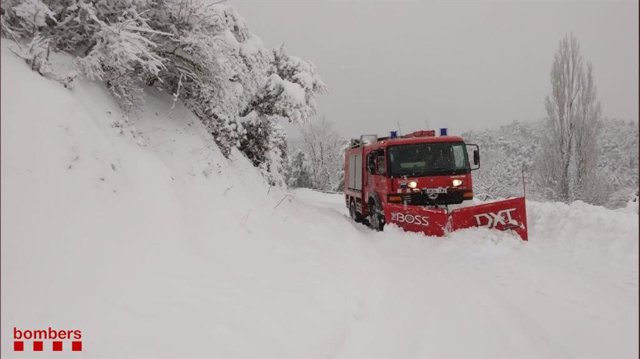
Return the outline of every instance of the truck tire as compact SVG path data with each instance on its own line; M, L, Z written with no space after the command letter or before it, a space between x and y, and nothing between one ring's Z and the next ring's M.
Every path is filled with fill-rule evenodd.
M369 202L369 222L371 227L377 231L383 231L384 225L384 218L382 210L378 204L372 198Z
M350 216L353 220L353 221L357 223L361 223L362 221L362 216L359 212L358 214L356 207L355 202L353 199L350 201L349 210Z

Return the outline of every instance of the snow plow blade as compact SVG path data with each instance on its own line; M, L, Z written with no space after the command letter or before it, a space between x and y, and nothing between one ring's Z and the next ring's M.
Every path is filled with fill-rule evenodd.
M459 229L474 227L483 227L495 229L503 231L512 230L518 234L523 240L528 241L528 236L525 200L524 196L510 199L452 210L449 215L450 217L451 230L455 231Z
M448 232L471 227L482 227L505 231L511 230L518 234L524 241L528 240L525 200L524 196L510 199L473 206L456 209L449 212L443 209L429 209L417 206L407 206L400 204L387 204L384 210L386 223L393 223L407 231L423 233L432 236L443 236Z

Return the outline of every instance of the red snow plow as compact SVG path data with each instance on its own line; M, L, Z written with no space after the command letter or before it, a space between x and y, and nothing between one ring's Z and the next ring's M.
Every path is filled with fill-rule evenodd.
M345 154L345 182L344 189L346 205L353 220L367 223L376 230L383 230L386 223L393 223L407 231L418 232L433 236L443 236L452 231L473 227L484 227L504 231L513 231L524 240L528 240L525 199L521 197L469 206L458 206L473 198L471 171L480 168L479 146L472 144L466 144L461 137L447 136L446 129L440 129L440 136L436 136L434 131L418 131L401 137L392 131L389 137L379 138L375 135L365 135L351 141L351 145Z

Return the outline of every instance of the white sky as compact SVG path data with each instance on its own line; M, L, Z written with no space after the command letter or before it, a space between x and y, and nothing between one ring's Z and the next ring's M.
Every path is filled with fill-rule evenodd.
M371 0L367 1L287 0L229 0L246 20L251 31L258 35L269 48L284 42L290 53L312 61L331 90L319 99L319 114L324 114L345 137L355 137L362 133L384 134L396 128L398 120L403 133L424 128L448 127L453 133L505 124L514 120L531 120L545 117L543 98L550 92L549 71L558 43L566 33L573 32L580 41L584 58L593 63L596 83L605 116L638 120L638 5L636 1L447 1Z

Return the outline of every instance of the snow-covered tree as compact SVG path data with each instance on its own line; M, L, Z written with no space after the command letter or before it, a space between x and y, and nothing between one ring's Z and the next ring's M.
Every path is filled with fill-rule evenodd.
M287 185L296 188L312 188L313 186L311 175L311 163L306 153L299 149L298 148L289 158L287 180Z
M350 142L346 140L343 140L342 145L339 152L338 160L342 162L338 168L337 179L333 186L332 191L341 192L344 190L345 173L344 162L345 155L346 151L350 148Z
M135 7L126 8L116 22L109 23L99 18L97 14L100 10L90 3L79 2L78 6L91 22L96 23L96 31L91 34L92 45L85 56L77 59L78 66L89 79L104 80L108 87L126 109L142 105L143 99L143 91L142 86L146 78L150 76L157 76L164 67L163 59L154 52L155 44L150 38L149 34L164 36L171 36L154 30L148 25L147 20L138 13Z
M327 121L323 116L322 119L317 121L310 121L301 127L302 140L304 141L302 149L306 154L310 161L313 188L325 190L334 190L340 181L339 177L343 166L343 148L346 142L338 133L333 130L333 126L331 122Z
M13 33L17 34L21 36L35 37L41 29L51 23L55 23L56 21L54 12L41 0L8 0L2 2L2 11L7 22Z
M481 168L473 173L474 193L480 198L492 198L516 196L522 193L522 171L524 167L527 197L531 199L540 200L551 198L548 187L537 183L536 166L538 165L536 155L541 149L545 120L527 122L515 122L488 130L467 132L461 135L467 142L480 144L481 154ZM626 121L615 119L601 119L599 123L598 150L593 153L596 168L594 181L598 181L600 187L591 192L592 196L585 197L584 202L614 208L624 207L629 197L638 189L638 123L634 121Z
M597 98L597 91L594 83L592 65L589 63L586 68L586 72L581 78L581 87L582 89L577 98L577 106L578 110L575 128L575 156L576 168L575 191L574 195L576 199L580 199L592 203L603 203L606 199L607 195L606 191L602 191L605 183L597 169L598 158L600 153L600 147L598 143L598 135L600 131L601 106Z
M159 84L176 94L180 83L180 97L206 125L224 154L229 155L231 147L237 147L242 133L241 118L247 114L242 113L258 90L267 79L270 52L264 48L258 38L251 33L242 19L232 7L222 4L213 4L202 1L165 1L159 2L153 7L151 23L161 31L173 34L158 44L157 52L167 59L167 71L162 71L158 77ZM149 81L155 83L155 78Z
M261 115L274 116L286 119L290 122L302 124L315 115L316 107L315 96L326 92L326 86L320 78L314 65L310 63L288 54L284 46L273 51L267 80L258 92L245 112L255 111Z
M263 173L271 185L275 185L282 186L286 185L287 169L288 171L286 134L279 124L263 116L254 116L253 120L247 121L242 124L244 132L240 139L240 145L239 149L252 161L253 165L261 169Z
M545 98L545 107L548 116L537 166L537 181L548 190L549 197L566 202L576 199L587 199L598 190L598 183L592 180L597 177L594 173L598 149L596 144L600 106L597 100L591 65L587 65L586 72L578 41L571 33L561 41L553 62L551 73L552 94Z
M283 168L284 151L278 156L273 154L274 148L286 149L282 143L275 145L270 141L280 127L276 125L280 121L286 121L304 125L316 111L315 97L326 91L326 87L320 78L313 64L287 54L286 49L282 46L271 54L270 61L267 67L267 79L254 95L241 115L240 119L243 132L240 137L240 149L253 161L256 166L263 166L270 176L274 175L273 168ZM269 136L270 140L264 139L265 134Z
M522 170L525 169L525 180L528 182L528 172L532 165L535 154L538 147L542 125L538 122L514 122L495 129L463 133L462 136L467 142L479 144L481 155L481 168L473 173L473 180L474 192L479 199L503 198L521 195L523 190L522 181ZM527 191L529 195L534 195L532 185L527 182Z
M284 136L278 124L281 120L302 124L314 116L316 109L315 97L327 90L314 65L287 53L283 46L272 51L265 48L257 37L253 35L234 8L225 3L200 0L8 0L1 3L0 20L3 35L25 44L22 56L42 75L47 71L49 51L64 51L74 56L78 68L87 78L103 81L127 110L133 110L143 104L145 86L152 86L174 95L174 100L181 100L205 125L224 155L228 157L234 147L243 150L256 166L262 167L272 183L283 183L274 177L286 156Z

